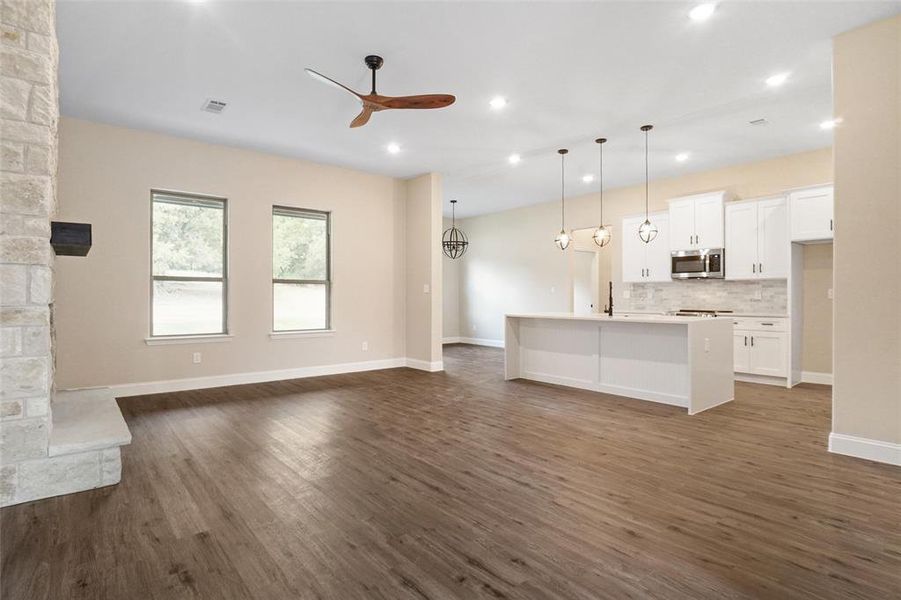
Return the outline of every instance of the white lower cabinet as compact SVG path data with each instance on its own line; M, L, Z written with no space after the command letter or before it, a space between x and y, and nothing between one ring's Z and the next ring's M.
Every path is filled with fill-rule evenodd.
M774 377L788 377L788 342L787 323L785 319L740 319L735 321L733 340L734 366L735 372Z

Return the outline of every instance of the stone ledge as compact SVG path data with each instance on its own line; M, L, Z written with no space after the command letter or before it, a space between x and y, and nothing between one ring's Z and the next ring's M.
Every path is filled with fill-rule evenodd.
M53 457L90 451L107 449L129 444L132 438L124 419L113 395L109 388L95 388L83 390L61 391L54 394L51 413L52 417L52 425L49 442L49 456Z

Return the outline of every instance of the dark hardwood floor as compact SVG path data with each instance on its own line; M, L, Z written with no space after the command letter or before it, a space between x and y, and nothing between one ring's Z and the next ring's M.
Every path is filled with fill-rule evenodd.
M118 486L2 509L2 599L283 598L385 599L702 598L901 598L901 469L826 453L831 393L827 387L803 385L793 390L737 383L736 401L694 417L673 407L528 382L503 382L501 350L454 345L446 349L444 374L401 369L123 399L120 403L135 439L123 452L123 482Z

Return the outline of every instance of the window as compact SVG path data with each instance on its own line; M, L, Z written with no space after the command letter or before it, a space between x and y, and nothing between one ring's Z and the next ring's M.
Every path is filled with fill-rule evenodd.
M227 332L226 290L227 286L226 236L226 201L222 199L152 191L152 283L151 336L165 336L223 334Z
M273 206L273 332L330 329L330 271L329 214L324 212Z

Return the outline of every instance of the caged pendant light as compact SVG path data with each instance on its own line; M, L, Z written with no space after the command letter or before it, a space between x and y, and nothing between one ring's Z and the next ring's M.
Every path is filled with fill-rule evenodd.
M561 229L555 239L555 243L559 249L564 250L568 247L571 241L571 235L566 232L565 227L565 156L569 151L566 149L559 149L558 153L561 157Z
M465 234L455 226L455 205L458 200L451 200L452 210L452 227L444 231L442 238L442 246L443 252L448 258L455 259L462 257L466 250L469 243Z
M606 246L611 240L611 230L608 226L603 224L603 145L608 140L605 138L599 138L594 141L598 144L599 150L599 157L600 205L599 225L592 235L593 242L600 247Z
M648 139L648 132L654 127L651 125L645 125L640 128L645 133L645 180L646 220L640 225L638 234L641 240L645 243L649 243L655 239L658 233L658 229L656 225L652 224L649 219L649 194Z

